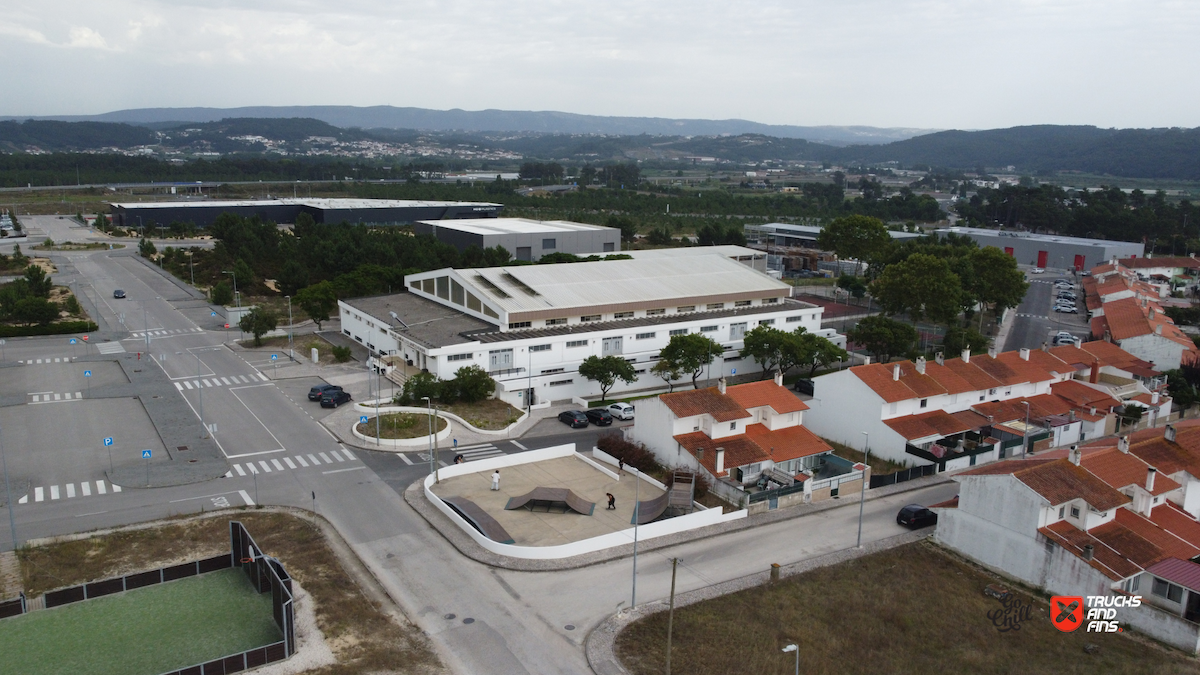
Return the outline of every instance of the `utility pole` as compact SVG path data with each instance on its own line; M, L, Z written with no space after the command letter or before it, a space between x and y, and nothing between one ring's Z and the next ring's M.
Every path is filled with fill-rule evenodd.
M15 521L13 513L13 507L9 477L7 470L6 459L6 455L4 451L2 429L0 427L0 465L2 465L4 474L6 503L10 522L10 530L14 552L19 548L19 544L15 527Z
M863 516L863 512L865 501L866 477L866 469L869 458L869 436L868 432L861 432L864 436L864 468L861 480L860 497L860 510L858 522L858 530L856 548L862 548L861 540Z
M288 333L289 355L289 359L295 363L293 343L294 324L292 316L292 297L289 295L284 297L288 300L289 328Z
M631 472L635 480L634 534L633 555L632 593L630 610L636 607L636 592L637 558L638 532L640 501L640 476L636 473ZM630 467L636 472L638 470L634 467Z
M678 558L672 558L672 567L671 586L669 604L668 631L667 642L666 665L666 675L671 675L671 655L672 649L673 619L674 601L676 582L676 571L678 562Z
M208 429L204 417L204 413L202 395L203 388L202 387L198 389L199 412L202 425L204 428L204 434L202 438L208 438ZM197 362L197 380L199 380L201 375L201 367L202 363L197 353L195 355Z

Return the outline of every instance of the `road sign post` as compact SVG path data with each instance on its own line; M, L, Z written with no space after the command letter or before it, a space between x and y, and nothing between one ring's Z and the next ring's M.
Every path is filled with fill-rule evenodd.
M4 339L0 339L0 361L4 361L4 349L5 341Z
M92 375L92 370L84 370L84 376L87 382L87 388L89 399L90 397L90 379Z
M271 354L270 357L273 367L273 375L276 380L279 378L277 378L278 354Z
M114 442L112 437L107 437L103 439L103 444L108 451L108 457L110 461L110 478L113 470L113 466L111 450Z
M149 472L149 462L152 453L150 449L146 449L142 451L142 457L145 461L146 473L146 486L149 487L150 485Z
M75 338L70 338L69 343L72 347L72 356L74 357L76 353L75 345L76 346L78 342L79 341Z

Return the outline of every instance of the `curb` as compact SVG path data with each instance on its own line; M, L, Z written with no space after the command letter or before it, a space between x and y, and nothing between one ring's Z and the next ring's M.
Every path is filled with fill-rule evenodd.
M598 675L630 675L620 662L615 653L615 641L621 630L634 621L667 610L668 606L666 602L659 600L616 613L603 621L591 630L585 638L584 652L592 671ZM855 559L922 540L930 536L929 532L916 531L865 544L862 549L849 548L779 567L779 579L797 576L812 570L839 564ZM675 595L675 607L678 608L770 583L771 571L766 571Z
M482 564L497 568L515 571L551 571L581 568L633 556L633 543L571 557L556 559L518 559L493 553L481 547L428 501L424 494L422 477L403 491L403 499L453 546L464 556ZM699 528L639 542L639 554L720 535L811 515L854 503L859 501L830 499L817 505L796 506L757 514L729 522ZM867 494L867 500L923 489L951 481L945 473L876 489Z

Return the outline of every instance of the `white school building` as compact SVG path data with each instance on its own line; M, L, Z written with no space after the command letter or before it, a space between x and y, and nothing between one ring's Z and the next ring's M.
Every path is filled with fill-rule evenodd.
M667 386L649 370L672 336L700 332L725 346L724 355L713 362L700 384L731 374L759 372L754 360L738 358L744 333L762 324L789 331L801 327L844 346L845 338L832 330L821 330L822 307L790 299L791 287L726 256L716 254L471 269L443 269L405 276L406 293L339 301L343 333L367 347L374 356L396 356L411 367L450 380L461 366L479 365L498 382L497 396L519 407L600 394L599 385L578 375L578 365L589 356L621 355L635 365L639 380L629 385L619 381L610 394Z

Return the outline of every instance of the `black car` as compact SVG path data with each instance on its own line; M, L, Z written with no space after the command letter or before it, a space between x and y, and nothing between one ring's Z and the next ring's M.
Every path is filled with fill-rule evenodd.
M937 514L928 508L918 504L911 504L902 508L897 515L896 520L897 524L913 529L917 529L937 524Z
M335 389L337 390L329 391L321 395L320 404L323 408L335 408L342 404L351 401L351 395L340 388Z
M322 385L313 386L308 393L308 400L313 401L319 401L325 393L335 391L341 391L343 387L329 384L324 384Z
M120 289L115 289L112 296L116 299L122 299L126 297L126 292Z
M587 415L580 411L577 410L573 411L564 411L558 415L558 420L574 428L582 428L587 427L589 423Z
M607 410L601 409L590 409L584 412L587 420L591 423L597 426L608 426L612 424L614 419L612 415Z
M812 396L814 395L815 387L813 380L801 379L796 381L793 387L794 391Z

